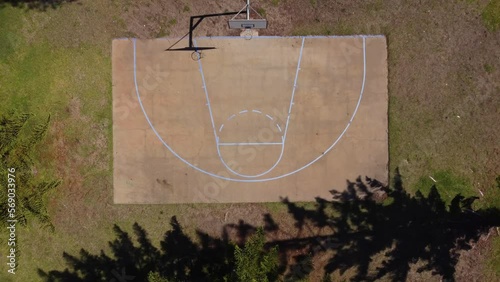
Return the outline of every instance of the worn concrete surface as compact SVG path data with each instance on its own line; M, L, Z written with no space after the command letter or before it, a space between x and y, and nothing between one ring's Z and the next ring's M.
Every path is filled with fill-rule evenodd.
M384 183L388 182L387 55L385 38L380 36L356 37L255 37L249 40L239 37L196 38L197 46L216 46L216 50L204 51L201 60L193 60L190 52L164 52L175 40L156 39L151 40L118 39L113 41L113 97L114 203L186 203L209 202L274 202L285 196L294 201L310 201L317 197L328 197L331 189L342 190L346 188L346 180L353 180L360 175L373 177ZM185 47L187 42L183 41L178 44Z

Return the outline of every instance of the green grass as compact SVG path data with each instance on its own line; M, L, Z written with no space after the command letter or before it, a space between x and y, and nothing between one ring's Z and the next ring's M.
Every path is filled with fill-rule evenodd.
M281 212L285 213L287 211L287 207L284 203L278 202L274 203L265 203L263 204L270 212L274 214L275 213Z
M500 275L500 236L496 236L493 240L492 245L491 252L489 255L491 259L488 262L488 266L491 270L491 271L497 275Z
M384 5L384 4L383 0L376 0L376 1L368 3L367 5L367 9L372 12L378 12L382 10Z
M288 208L286 204L281 202L271 202L267 203L263 203L263 206L267 208L270 212L272 214L287 214ZM293 202L299 207L301 207L305 209L312 210L315 208L316 204L315 202Z
M263 7L259 7L258 9L257 7L257 13L261 15L261 16L265 18L266 16L266 11Z
M172 28L177 24L177 19L173 18L174 19L171 19L165 24L161 26L160 30L157 34L156 36L157 38L169 36Z
M484 198L483 202L482 207L486 208L493 207L499 208L500 206L500 174L496 179L495 183L491 183L492 188L485 192L484 193Z
M10 33L21 28L20 20L23 15L23 10L8 8L0 9L0 30L5 32L0 32L0 101L0 112L4 114L17 113L29 113L33 115L26 126L28 130L34 125L46 120L49 114L54 118L62 117L64 113L63 109L67 99L58 95L46 95L58 87L53 78L60 77L58 73L63 72L61 65L62 57L46 44L41 44L34 48L27 48L23 38L19 36L14 36ZM54 170L37 161L36 166L39 176L49 178L54 175ZM45 144L43 141L39 151L43 151ZM35 160L41 160L37 156L33 156Z
M397 105L397 97L389 97L389 103L388 107L389 109L388 122L389 152L389 156L395 156L399 155L401 150L400 145L403 138L402 133L404 129L404 125L397 115L391 112L391 109ZM390 160L390 164L389 171L394 172L401 164Z
M465 197L470 196L475 196L476 194L472 188L472 185L470 180L458 176L449 171L436 171L431 173L427 176L423 176L419 178L414 188L416 190L421 191L424 195L428 195L431 187L435 185L441 195L443 200L449 204L455 195L460 194Z
M485 26L491 31L497 31L500 27L500 0L491 0L488 4L484 9L482 13L482 19Z
M362 33L356 29L352 26L344 23L341 23L337 25L324 25L320 24L297 27L292 31L292 35L296 36L311 35L350 35Z
M170 31L167 29L169 28L161 27L160 31L158 32L156 36L157 38L166 37L170 35Z
M0 30L3 32L0 32L0 63L5 63L14 54L16 49L21 43L19 39L15 34L16 30L18 30L20 26L20 22L18 21L19 13L18 11L13 12L9 12L10 9L4 8L6 9L0 9ZM0 69L2 76L6 73L6 70Z
M39 25L29 25L29 19L35 18L50 25L63 26L52 21L60 20L61 13L52 10L42 13L35 11L17 9L7 6L0 10L0 100L0 112L7 113L14 111L33 113L33 124L43 120L51 113L52 121L48 135L34 156L38 179L57 176L55 168L72 159L82 159L81 172L85 177L83 184L85 190L95 186L104 190L104 186L111 178L111 98L111 58L98 44L80 43L71 47L58 45L60 37L51 40L43 35L51 30L39 29ZM62 251L69 251L75 253L82 247L78 234L72 234L56 229L55 233L40 228L36 221L31 221L25 229L18 226L20 257L20 263L15 281L32 281L37 276L36 267L55 269L62 265ZM106 227L98 229L93 240L100 241L94 250L99 251L113 235L111 231L113 219L110 219ZM68 149L62 160L56 160L53 155L59 150L51 146L58 142ZM3 270L0 274L0 281L11 281ZM60 197L59 191L50 198L55 199ZM51 259L42 259L41 254L49 255ZM3 239L5 235L3 230L0 235ZM59 132L53 132L57 126ZM64 39L70 39L67 34ZM73 203L63 203L68 206ZM95 201L88 204L95 205ZM4 257L0 261L4 264ZM31 33L37 36L30 37Z
M486 63L487 64L483 64L485 65L483 66L486 73L490 74L494 72L495 71L495 67L493 65Z
M170 27L176 24L177 24L177 20L174 18L170 20L169 19L168 24Z

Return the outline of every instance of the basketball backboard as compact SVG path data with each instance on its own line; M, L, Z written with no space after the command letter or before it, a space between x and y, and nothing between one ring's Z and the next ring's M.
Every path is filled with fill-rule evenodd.
M267 28L267 20L265 19L232 19L228 21L229 27L231 29L263 29Z

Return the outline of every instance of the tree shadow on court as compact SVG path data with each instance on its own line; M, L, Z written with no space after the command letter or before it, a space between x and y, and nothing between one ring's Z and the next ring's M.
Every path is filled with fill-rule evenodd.
M0 0L0 10L6 6L10 6L25 9L32 9L42 11L49 9L55 9L66 3L74 2L78 2L78 0Z
M478 198L456 195L450 204L446 204L434 186L426 197L419 192L412 196L404 190L400 174L396 172L393 187L386 187L376 180L368 178L348 182L345 192L331 191L333 199L327 200L318 198L313 209L283 199L295 223L293 228L281 228L279 223L269 214L264 215L262 228L268 239L263 252L278 246L280 265L274 274L281 274L284 281L296 281L307 278L316 267L321 267L325 273L349 274L349 279L355 281L373 281L382 279L405 282L411 269L418 272L429 271L449 282L454 280L455 267L461 250L466 250L492 227L500 225L500 211L496 209L473 209L473 203ZM117 238L109 244L113 256L103 253L94 255L82 249L78 257L64 253L68 268L62 271L54 270L47 272L39 269L39 275L49 281L147 281L148 273L155 273L169 281L223 281L224 277L232 277L236 268L235 247L244 245L258 228L241 221L235 224L228 224L224 228L219 239L197 230L197 240L192 239L184 233L174 216L170 222L171 230L166 232L159 249L152 245L145 231L136 223L133 227L137 243L133 243L131 237L117 226L113 227ZM321 263L314 261L321 257Z

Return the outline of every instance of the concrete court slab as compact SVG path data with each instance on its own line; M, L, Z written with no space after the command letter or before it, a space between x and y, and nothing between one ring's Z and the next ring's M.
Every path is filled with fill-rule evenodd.
M346 180L353 180L360 175L373 177L382 182L388 182L387 56L386 39L382 36L350 36L344 37L255 37L250 40L240 37L195 38L196 46L213 46L218 49L203 52L201 60L193 60L191 52L164 52L176 39L137 40L133 39L117 39L113 41L112 59L113 75L113 118L114 202L121 203L274 202L285 196L294 201L312 201L316 197L330 198L329 189L342 190L346 188ZM187 42L182 40L178 46L186 46Z

